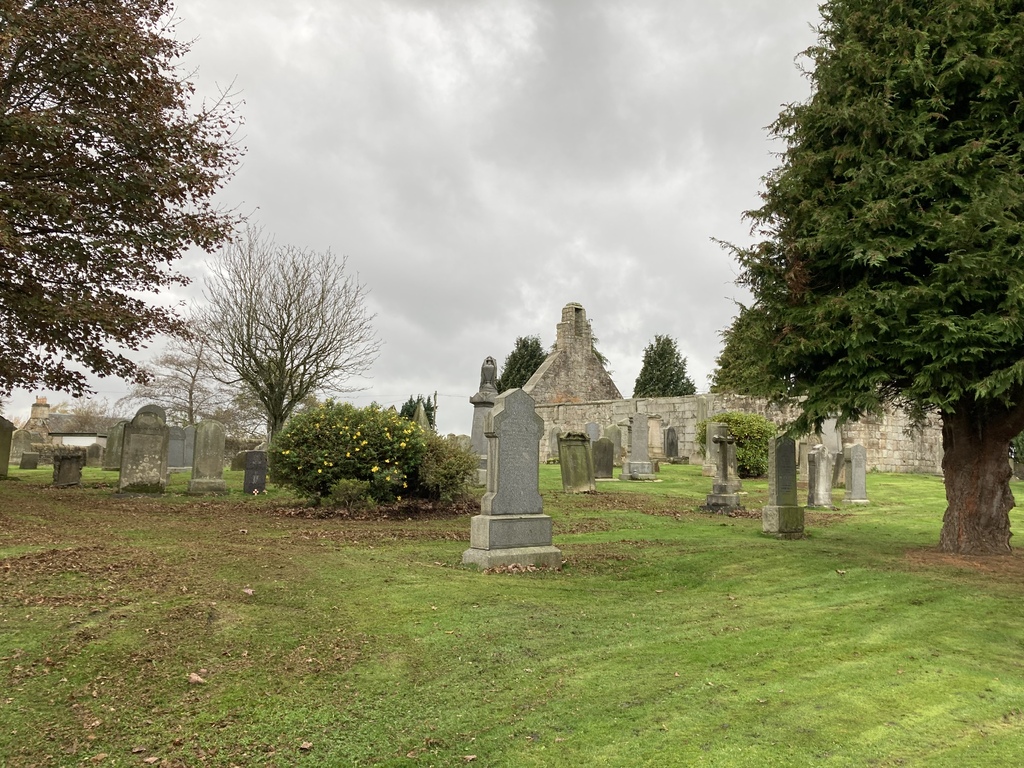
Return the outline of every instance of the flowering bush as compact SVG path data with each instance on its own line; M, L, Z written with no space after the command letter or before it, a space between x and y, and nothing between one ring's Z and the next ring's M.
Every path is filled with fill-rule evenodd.
M417 495L437 499L443 502L452 502L467 494L470 481L475 477L480 459L470 451L461 447L453 436L443 437L432 433L427 436L425 454L414 475L415 482L410 483L414 488Z
M328 400L293 417L274 440L270 453L272 481L291 488L317 505L329 496L339 480L358 480L368 483L368 497L379 502L387 502L401 497L408 487L408 474L421 462L425 449L425 438L421 427L390 410L382 410L376 403L364 408Z

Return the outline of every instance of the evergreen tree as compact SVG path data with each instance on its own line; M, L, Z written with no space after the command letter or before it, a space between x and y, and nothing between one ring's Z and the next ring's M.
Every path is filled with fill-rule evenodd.
M802 414L792 429L805 431L832 416L853 420L890 402L906 406L914 416L936 411L942 420L947 507L939 543L945 552L1009 553L1010 468L1007 459L1010 442L1024 427L1024 140L1024 28L1017 3L968 0L833 0L824 2L817 44L809 49L813 94L806 102L786 107L769 130L787 143L780 167L766 177L762 208L747 213L761 242L735 252L772 344L765 363L770 376L786 383L786 395L801 397Z
M435 415L436 403L429 396L425 397L420 394L415 397L411 396L402 406L399 412L401 416L412 421L415 416L417 405L420 401L424 404L424 409L431 426L436 427Z
M656 335L653 341L645 348L642 367L634 385L633 398L660 397L674 397L693 394L697 391L695 385L686 373L686 359L680 356L676 342L672 337L665 335Z
M519 388L526 384L547 357L545 353L539 336L517 337L513 351L506 357L501 373L496 382L496 387L499 393L510 389Z
M716 368L712 375L711 392L750 395L777 398L785 391L785 381L772 377L767 368L767 359L772 353L772 335L762 314L753 308L740 305L739 312L730 326L720 333L724 343L722 351L716 359Z

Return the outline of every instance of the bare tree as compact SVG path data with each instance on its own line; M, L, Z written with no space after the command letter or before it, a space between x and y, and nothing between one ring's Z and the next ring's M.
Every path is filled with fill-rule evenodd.
M203 329L222 368L225 382L242 382L265 409L268 438L281 429L296 407L308 396L321 392L344 392L346 380L367 370L376 358L380 348L366 304L367 288L346 271L347 258L336 258L330 251L318 252L287 245L279 247L259 229L250 228L212 260L204 292L209 305L205 308Z

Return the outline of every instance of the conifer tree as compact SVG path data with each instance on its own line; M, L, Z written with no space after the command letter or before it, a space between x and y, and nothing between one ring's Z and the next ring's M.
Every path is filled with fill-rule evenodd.
M496 387L499 393L507 390L521 387L526 384L547 357L545 353L539 336L517 337L514 348L505 359L502 371L496 382Z
M674 397L693 394L697 391L695 385L686 372L686 359L680 356L676 342L672 337L665 335L655 335L654 340L645 348L642 367L634 385L633 398L660 397Z

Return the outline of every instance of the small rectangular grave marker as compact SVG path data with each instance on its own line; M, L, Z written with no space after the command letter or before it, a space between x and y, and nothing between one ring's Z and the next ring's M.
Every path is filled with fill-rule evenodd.
M252 495L265 492L268 467L267 451L252 450L245 452L245 465L243 483L243 492Z
M866 450L864 446L859 444L853 444L844 447L845 465L845 480L846 492L844 498L844 502L856 504L869 504L866 491Z
M785 539L794 539L804 537L804 509L798 505L796 443L789 437L778 437L769 441L769 466L768 470L769 488L768 505L762 509L762 531L766 534Z
M595 473L592 449L588 434L570 432L560 438L559 443L559 461L564 493L584 493L596 491Z

